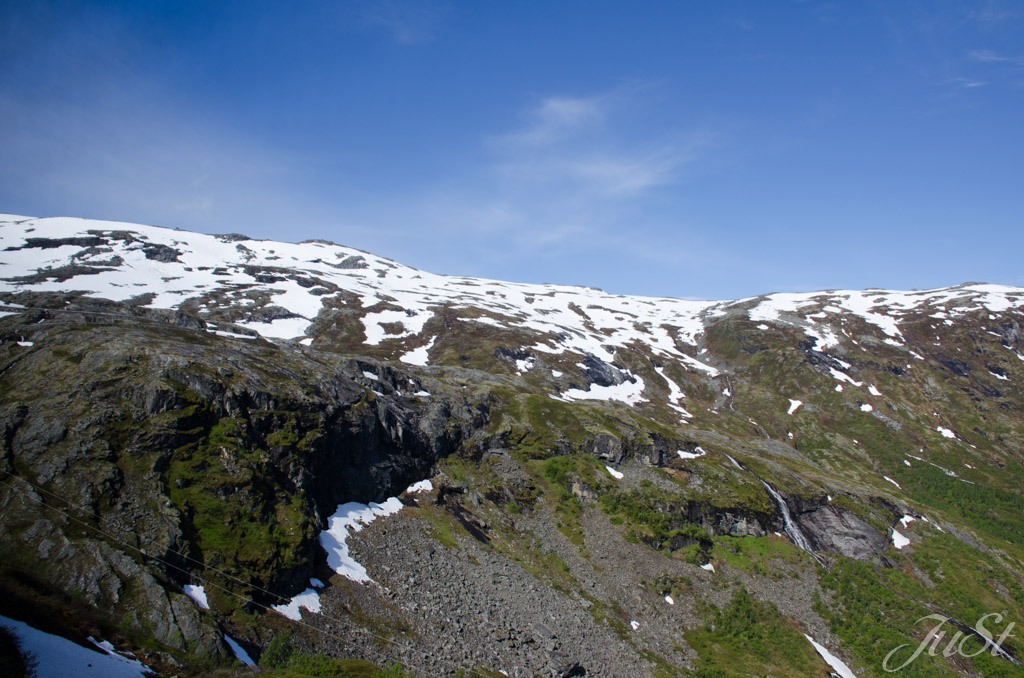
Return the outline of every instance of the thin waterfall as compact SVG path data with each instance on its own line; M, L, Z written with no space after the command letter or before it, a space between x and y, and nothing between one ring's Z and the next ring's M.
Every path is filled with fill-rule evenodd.
M800 528L793 520L788 505L783 497L772 486L762 479L757 478L764 486L777 505L783 517L785 532L797 547L809 553L819 565L824 566L823 562L813 551L809 541ZM726 452L725 455L736 468L747 471L740 463Z
M822 566L822 562L812 550L810 543L798 525L793 521L789 507L784 498L769 484L762 479L761 482L775 501L783 517L785 532L791 539L795 545L812 555L817 562Z

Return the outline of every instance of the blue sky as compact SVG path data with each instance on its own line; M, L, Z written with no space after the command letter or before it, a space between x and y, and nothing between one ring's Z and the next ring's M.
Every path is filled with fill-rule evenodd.
M76 215L288 240L322 238L368 250L426 270L531 282L584 284L622 293L712 298L844 287L926 288L972 280L1024 285L1024 4L992 2L447 2L387 0L340 2L61 2L6 0L0 11L0 211L39 216Z

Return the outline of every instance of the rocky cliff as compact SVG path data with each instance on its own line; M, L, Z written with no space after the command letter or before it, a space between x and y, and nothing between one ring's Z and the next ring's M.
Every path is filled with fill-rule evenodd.
M231 669L235 640L255 658L286 633L299 654L400 662L415 674L602 675L827 675L829 667L802 634L829 648L859 676L882 676L885 653L928 633L916 620L932 612L970 624L989 611L1024 620L1021 391L1024 374L1024 289L977 284L921 292L841 291L705 302L617 296L597 290L437 276L330 243L288 244L86 220L6 217L0 221L0 358L2 613L77 640L103 636L168 675ZM1003 655L921 657L914 675L1021 675L1012 639Z

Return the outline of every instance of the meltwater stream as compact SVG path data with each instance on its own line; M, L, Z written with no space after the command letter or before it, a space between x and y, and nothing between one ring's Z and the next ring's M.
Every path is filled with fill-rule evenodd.
M785 532L789 535L793 542L800 548L811 553L812 550L809 542L797 524L793 522L789 508L783 497L770 485L762 479L762 483L777 504L783 516Z
M788 505L783 497L772 486L762 479L758 478L776 503L783 517L785 532L797 547L809 553L819 565L825 566L823 562L813 551L809 541L800 528L793 520ZM734 466L743 471L748 471L739 462L727 453L725 455Z

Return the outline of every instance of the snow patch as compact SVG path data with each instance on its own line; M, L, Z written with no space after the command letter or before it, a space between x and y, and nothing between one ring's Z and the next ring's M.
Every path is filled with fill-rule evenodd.
M515 361L516 365L517 373L521 374L525 372L531 371L534 367L536 363L536 358L530 357L525 359L518 359Z
M321 610L321 603L319 594L314 588L307 588L306 590L292 598L288 603L272 606L273 609L287 618L294 621L301 621L302 617L301 612L302 607L313 613L319 613Z
M240 326L253 330L262 336L267 338L290 339L306 335L306 331L311 323L306 317L276 319L268 322L247 321L236 323Z
M896 481L889 477L883 475L883 478L887 481L896 486L897 488L902 489L901 487Z
M861 387L864 383L855 380L845 373L840 371L833 367L828 367L831 374L837 381L846 382L857 387Z
M937 426L936 431L946 438L951 439L956 439L956 435L951 429L945 428L941 426Z
M709 562L703 565L701 565L701 569L714 573L715 569L713 564Z
M225 643L227 643L233 654L243 665L255 667L256 663L251 658L248 654L236 641L226 634L224 636Z
M666 595L664 598L665 602L669 604L670 605L674 605L674 600L671 595Z
M420 366L427 366L429 358L428 354L430 350L434 345L437 339L436 335L425 345L414 349L400 356L399 360L403 363Z
M206 593L203 586L199 586L187 584L183 587L186 595L195 601L200 608L206 610L210 609L208 602Z
M900 550L910 544L910 540L905 536L898 532L897 530L893 529L892 534L892 542L894 547L898 550Z
M412 484L404 491L410 494L433 491L432 483L429 479L425 479Z
M860 405L860 407L861 411L866 412L872 412L874 408L873 407L873 406L867 403L864 403Z
M803 405L802 401L793 399L789 399L789 404L790 402L789 408L787 414L790 415L795 414L793 413Z
M612 467L606 465L606 469L609 473L611 475L616 479L621 479L625 476L623 473L618 471Z
M327 553L329 566L342 576L357 582L372 582L364 566L357 562L349 553L349 548L346 541L349 535L359 531L379 517L392 515L401 510L404 504L396 497L390 497L382 503L363 504L356 502L349 502L338 506L337 511L328 519L328 529L320 533L319 540L321 545Z
M103 653L79 645L62 637L41 631L23 622L0 616L0 626L7 627L19 638L23 651L34 654L38 662L36 673L37 678L64 678L71 676L78 678L141 678L151 670L137 660L122 656L114 652L111 644L102 640L103 645L95 643Z
M628 405L635 405L646 400L642 396L645 386L644 381L638 377L633 377L634 382L626 381L617 385L603 386L596 384L591 384L588 390L570 389L561 394L561 398L567 400L589 400L618 401Z
M833 655L823 646L816 642L813 638L804 633L805 638L811 643L814 648L822 658L840 678L857 678L853 671L837 657Z
M693 453L682 450L677 450L677 453L681 459L695 459L703 456L707 454L706 450L703 449L698 445Z

